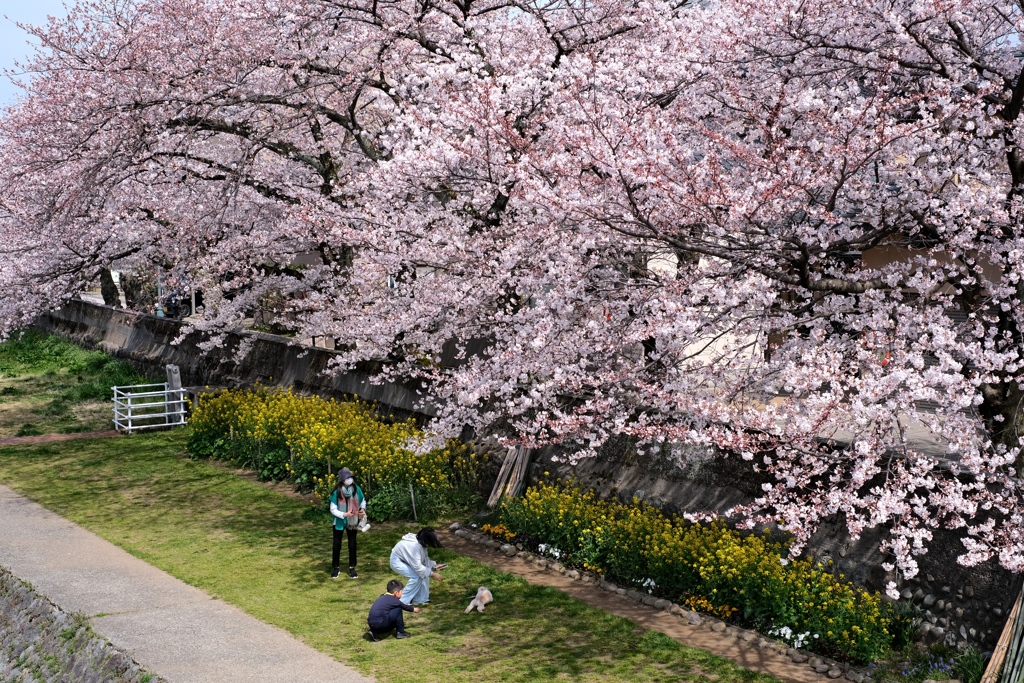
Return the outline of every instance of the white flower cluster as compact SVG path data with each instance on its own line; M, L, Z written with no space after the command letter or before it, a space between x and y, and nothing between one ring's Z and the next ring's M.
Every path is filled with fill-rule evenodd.
M555 559L560 559L563 553L558 549L553 546L546 544L540 544L538 547L538 552L542 555L546 555Z
M774 628L768 631L768 635L783 641L795 648L802 648L813 639L818 639L820 634L808 632L797 634L788 626L784 626Z

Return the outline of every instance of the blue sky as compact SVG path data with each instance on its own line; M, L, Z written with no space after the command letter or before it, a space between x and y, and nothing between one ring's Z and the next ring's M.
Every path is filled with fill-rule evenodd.
M43 24L49 15L63 16L66 12L63 0L0 0L0 43L0 69L13 69L15 60L23 59L32 49L26 44L27 38L25 33L15 26L14 22L24 22L36 24ZM0 105L7 105L14 102L19 91L5 78L0 78ZM68 0L69 4L74 4L74 0Z

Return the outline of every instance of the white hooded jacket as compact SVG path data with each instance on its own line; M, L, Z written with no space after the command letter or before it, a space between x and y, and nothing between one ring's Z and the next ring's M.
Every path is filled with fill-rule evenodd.
M437 563L429 558L427 548L420 545L414 533L406 533L392 550L390 561L393 565L397 560L406 564L418 575L424 579L430 577Z

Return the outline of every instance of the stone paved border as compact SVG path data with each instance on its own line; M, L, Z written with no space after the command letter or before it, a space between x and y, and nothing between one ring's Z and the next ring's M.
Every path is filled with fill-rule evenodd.
M65 610L86 615L93 629L138 663L170 683L358 683L366 683L370 679L302 643L283 630L264 623L188 585L5 487L0 485L0 563Z
M463 528L456 522L448 530L452 533L444 541L450 549L526 579L531 583L553 586L592 606L629 619L646 628L659 631L683 643L726 658L745 668L774 676L788 683L819 683L838 679L858 683L873 683L872 679L847 665L792 648L754 632L728 625L718 619L687 610L666 600L615 586L595 574L570 569L553 560L543 558L506 543L501 543L475 530Z
M8 683L137 683L165 683L162 679L144 670L135 662L93 631L84 616L67 613L0 565L0 679Z

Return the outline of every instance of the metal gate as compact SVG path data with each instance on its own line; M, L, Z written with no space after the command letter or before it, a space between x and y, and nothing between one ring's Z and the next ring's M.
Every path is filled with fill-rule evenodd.
M180 388L172 388L166 383L114 387L114 424L117 431L130 433L141 430L177 426L186 424L186 405L185 390Z

